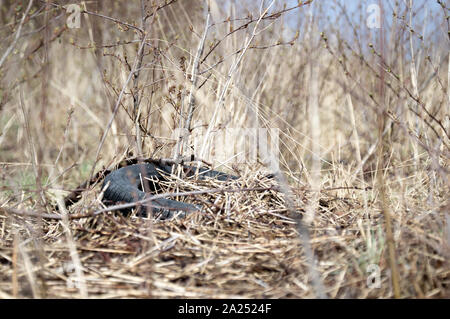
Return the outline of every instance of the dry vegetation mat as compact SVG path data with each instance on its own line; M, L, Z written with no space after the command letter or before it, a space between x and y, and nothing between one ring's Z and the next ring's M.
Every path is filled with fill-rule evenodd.
M234 182L174 180L166 183L165 192L203 190L206 194L177 199L203 205L204 210L184 218L166 221L124 215L119 212L105 212L95 216L64 221L20 216L0 210L0 237L3 244L0 250L0 297L34 297L71 298L88 296L102 298L165 298L169 297L192 298L292 298L315 297L310 281L308 267L294 222L287 214L282 193L278 192L275 180L256 173L250 173ZM385 256L382 229L382 214L375 208L368 220L365 214L361 193L373 191L349 188L344 190L326 190L321 192L317 215L310 227L312 246L316 256L316 265L329 297L391 297L389 268ZM448 283L449 271L438 223L431 216L406 213L395 216L396 234L402 290L405 296L448 297ZM82 201L71 208L71 215L83 214L87 203L91 212L102 208L100 187L95 187L92 191L83 193ZM301 215L311 193L307 188L294 188L296 213ZM366 270L369 264L380 265L380 288L368 289L368 274ZM241 189L243 188L259 190L216 193L207 193L212 189ZM374 233L367 233L365 229L372 229Z

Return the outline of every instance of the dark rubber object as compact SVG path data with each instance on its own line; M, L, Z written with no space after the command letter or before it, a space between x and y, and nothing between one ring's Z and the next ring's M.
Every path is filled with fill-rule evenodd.
M144 163L127 166L111 172L106 176L103 185L103 189L108 183L108 186L104 193L103 201L108 202L119 202L132 203L144 199L147 193L152 193L159 189L158 181L166 179L166 176L171 174L173 166L156 163ZM187 213L200 210L199 206L163 198L157 199L138 207L138 214L142 216L146 216L148 210L162 219L171 218L176 214L183 218ZM199 178L203 180L207 177L223 181L237 179L238 177L220 172L211 170L204 168L199 168ZM196 167L185 165L182 167L187 177L195 175ZM131 211L131 209L121 210L126 213ZM142 183L146 189L144 192L141 187Z

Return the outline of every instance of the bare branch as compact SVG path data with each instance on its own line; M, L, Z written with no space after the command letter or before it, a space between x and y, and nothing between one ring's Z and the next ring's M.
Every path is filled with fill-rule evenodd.
M16 45L18 40L20 37L23 25L25 21L26 17L27 17L33 3L33 0L30 0L28 4L27 8L21 20L17 30L13 41L11 44L0 59L0 69L8 56L12 51Z

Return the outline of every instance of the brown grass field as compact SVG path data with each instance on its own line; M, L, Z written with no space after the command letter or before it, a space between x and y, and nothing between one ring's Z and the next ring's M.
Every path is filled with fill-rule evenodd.
M0 0L0 299L19 298L450 298L450 213L448 176L450 153L450 7L448 1L350 1L334 0L292 1L89 0L85 1ZM237 181L197 180L174 174L162 187L160 194L186 192L172 199L201 205L202 209L185 217L168 220L124 214L103 204L102 171L115 168L127 161L192 156L213 168L241 176ZM257 128L268 129L270 145L280 142L269 158L249 156L245 132ZM217 137L231 129L239 133L222 141ZM75 190L79 190L73 204L64 199ZM181 129L187 129L181 144L176 134Z

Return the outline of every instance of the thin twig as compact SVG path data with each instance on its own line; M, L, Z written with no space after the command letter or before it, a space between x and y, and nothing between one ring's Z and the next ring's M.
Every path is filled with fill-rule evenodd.
M207 142L209 141L209 136L211 133L217 115L219 110L223 107L225 100L225 96L231 83L233 75L236 71L249 47L256 35L258 27L263 18L267 15L267 13L274 4L275 0L273 0L261 14L258 19L252 32L250 38L244 46L244 48L241 53L233 64L230 68L226 77L226 81L218 99L214 112L212 116L205 135L201 151L201 157L204 158L205 156Z
M27 8L21 20L14 39L10 46L8 48L5 52L0 60L0 69L8 56L12 51L16 45L18 40L20 37L23 25L28 14L32 6L34 0L30 0L28 4Z
M191 196L218 193L233 193L240 192L263 191L278 191L278 187L256 187L252 188L239 188L235 189L231 188L226 188L210 189L198 191L180 192L166 193L150 196L135 202L111 206L86 214L73 214L68 216L69 219L79 219L91 217L107 212L132 208L137 206L141 206L155 200L169 197L182 196ZM62 216L57 214L50 214L42 212L30 211L5 207L0 207L0 210L8 214L29 217L38 217L46 219L62 220Z
M192 68L191 83L191 89L189 95L189 102L188 106L187 119L184 128L190 133L192 119L195 108L195 92L198 79L198 75L200 66L200 59L204 50L204 46L207 35L210 25L209 26L210 14L210 9L208 4L207 9L207 13L204 31L198 47L197 51Z

